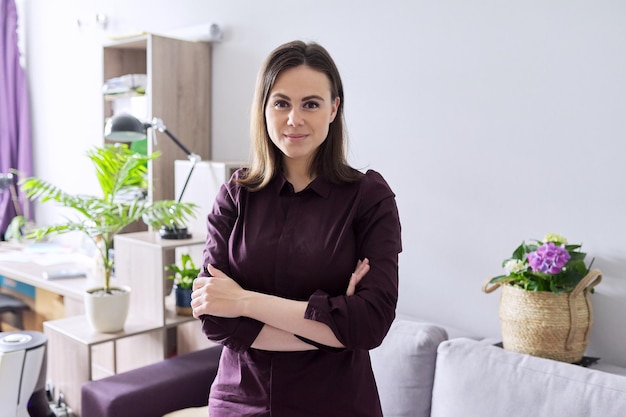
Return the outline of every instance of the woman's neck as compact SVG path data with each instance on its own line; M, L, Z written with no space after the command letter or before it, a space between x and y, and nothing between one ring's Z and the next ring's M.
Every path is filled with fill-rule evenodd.
M303 161L285 160L283 162L284 175L287 181L292 184L295 192L299 192L306 188L315 178L316 176L310 174L310 164Z

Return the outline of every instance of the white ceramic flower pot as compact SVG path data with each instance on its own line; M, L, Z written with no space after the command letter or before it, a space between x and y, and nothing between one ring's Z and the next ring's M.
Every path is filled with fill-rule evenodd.
M89 324L93 331L100 333L115 333L123 330L128 315L131 291L130 287L124 286L118 287L111 287L111 293L104 293L103 288L95 288L87 290L85 294L85 313Z

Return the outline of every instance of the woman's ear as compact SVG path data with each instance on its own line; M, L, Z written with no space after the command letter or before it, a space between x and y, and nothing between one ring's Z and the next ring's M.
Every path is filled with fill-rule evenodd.
M332 105L331 114L329 122L329 124L333 122L334 121L337 114L340 103L340 98L338 97L336 97L333 102Z

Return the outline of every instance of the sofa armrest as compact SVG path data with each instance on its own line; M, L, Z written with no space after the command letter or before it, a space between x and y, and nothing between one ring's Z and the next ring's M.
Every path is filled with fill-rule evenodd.
M160 417L169 412L183 408L207 405L210 387L216 375L222 346L215 346L209 348L166 359L160 362L98 380L85 383L81 389L81 415L92 417Z

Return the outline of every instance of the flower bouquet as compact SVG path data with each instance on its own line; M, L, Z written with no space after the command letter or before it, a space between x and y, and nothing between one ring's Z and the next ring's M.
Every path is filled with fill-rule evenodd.
M483 291L489 294L499 287L502 288L499 311L504 349L513 351L571 363L579 362L582 358L588 342L588 337L592 322L591 302L588 295L601 280L601 271L591 269L585 263L586 254L580 250L581 244L570 245L564 237L554 234L549 234L540 241L536 240L525 241L514 251L512 257L503 261L505 274L488 279L483 285Z
M580 244L568 244L567 239L557 234L548 234L541 241L533 240L522 242L509 259L504 260L502 265L506 274L494 277L489 282L490 284L503 283L507 282L511 284L530 291L547 291L556 293L571 292L589 272L593 261L586 267L585 262L586 253L582 252Z

